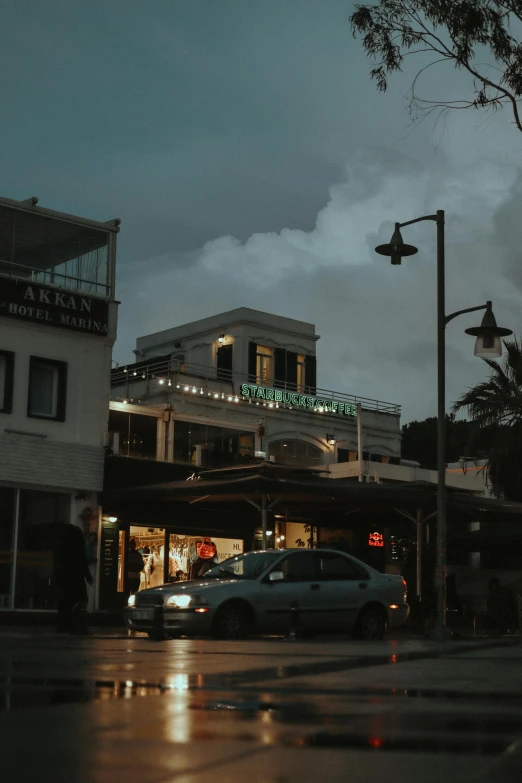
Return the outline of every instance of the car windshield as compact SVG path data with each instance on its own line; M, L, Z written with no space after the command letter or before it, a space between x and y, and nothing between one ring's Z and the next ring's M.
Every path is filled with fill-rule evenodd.
M231 576L240 579L256 579L269 567L281 558L282 552L251 552L229 558L205 573L204 578L222 578L227 576Z

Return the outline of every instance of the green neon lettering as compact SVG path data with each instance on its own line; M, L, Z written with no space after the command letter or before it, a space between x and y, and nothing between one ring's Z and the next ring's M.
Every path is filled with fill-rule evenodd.
M265 399L265 391L263 387L257 387L257 397L263 399Z
M292 400L292 404L297 406L299 403L299 396L296 394L292 394L291 396Z
M241 387L241 394L244 396L250 396L250 388L248 384L242 384Z
M343 414L345 407L344 403L339 403L338 405L339 413Z
M299 395L299 403L298 401L299 406L305 407L306 405L306 397L302 395Z
M280 402L282 402L283 395L282 391L278 390L275 390L275 401Z
M334 401L333 403L332 401L332 411L334 412L338 412L338 403Z
M290 404L292 401L292 395L288 392L283 392L282 399L284 403Z
M352 405L351 408L351 412L353 416L356 416L357 414L357 407L354 405Z
M274 395L275 394L273 389L266 389L265 392L265 399L269 400L270 401L274 401L275 398Z
M313 397L306 397L306 406L309 408L313 408L315 405L315 401Z

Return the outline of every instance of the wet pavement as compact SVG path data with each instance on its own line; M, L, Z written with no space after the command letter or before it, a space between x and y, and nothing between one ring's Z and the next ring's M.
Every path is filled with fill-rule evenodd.
M224 642L201 640L149 641L146 637L117 631L86 637L69 637L39 630L0 631L0 752L2 780L30 782L127 783L216 783L246 779L250 783L398 781L460 783L522 780L522 639L433 642L403 637L370 644L346 639L289 642L279 639Z

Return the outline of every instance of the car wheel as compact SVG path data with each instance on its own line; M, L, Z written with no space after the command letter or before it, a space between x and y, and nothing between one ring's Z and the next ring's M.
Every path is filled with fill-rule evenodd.
M251 623L249 614L246 608L238 603L223 607L219 612L215 620L213 629L215 638L224 640L245 639L249 636L251 629Z
M386 619L383 610L376 606L369 606L363 609L358 619L354 633L354 637L368 641L375 640L379 640L383 638L386 628Z
M166 640L166 636L163 631L159 630L153 630L155 631L150 631L148 632L148 636L151 641L162 641Z

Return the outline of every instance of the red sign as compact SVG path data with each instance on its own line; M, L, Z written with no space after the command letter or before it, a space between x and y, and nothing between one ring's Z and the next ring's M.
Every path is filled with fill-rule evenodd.
M372 547L384 547L384 542L383 535L377 532L369 533L369 538L368 545Z

